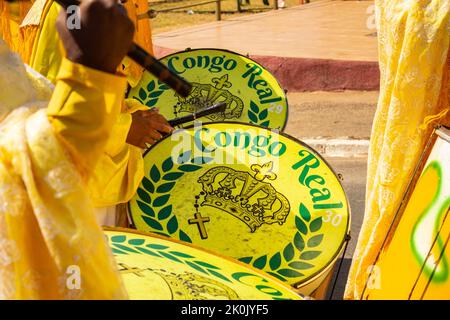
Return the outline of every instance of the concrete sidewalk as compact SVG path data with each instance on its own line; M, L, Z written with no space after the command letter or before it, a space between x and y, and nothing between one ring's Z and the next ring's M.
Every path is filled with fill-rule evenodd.
M285 132L299 139L308 144L324 156L333 157L367 157L371 129L379 93L375 91L344 91L341 92L288 93L289 117Z
M284 88L290 91L377 90L379 85L379 73L377 59L377 50L376 31L370 28L370 22L372 1L337 1L323 0L304 5L258 14L250 15L154 35L155 55L160 56L190 48L210 48L227 49L249 56L259 62L274 74Z

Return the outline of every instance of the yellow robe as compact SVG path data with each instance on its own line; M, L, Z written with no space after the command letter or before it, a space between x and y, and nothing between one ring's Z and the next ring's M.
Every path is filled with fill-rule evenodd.
M345 299L360 299L367 278L368 272L376 257L396 211L399 206L408 183L434 125L439 124L450 125L450 109L448 86L449 80L448 69L450 64L448 58L450 34L450 2L446 0L427 0L415 1L379 0L375 2L377 11L379 54L379 59L381 76L379 101L373 125L369 155L366 195L366 206L364 220L359 236L350 271L345 294Z
M20 60L9 52L4 42L0 40L0 85L7 90L0 93L0 299L121 299L127 296L111 252L101 228L96 222L90 197L86 189L86 183L107 142L110 131L120 111L123 92L126 85L125 78L90 69L67 61L63 61L56 86L50 100L45 101L49 96L49 90L26 75L24 67Z
M89 188L95 207L107 207L127 202L134 194L144 174L143 169L142 150L126 143L127 137L131 123L131 113L138 109L148 109L144 106L139 107L124 105L112 131L103 155L100 158L89 182ZM27 40L23 42L22 58L33 68L53 82L55 78L64 54L59 42L58 34L54 26L60 9L59 5L52 1L46 0L36 0L20 26L21 37ZM137 20L137 14L148 11L148 4L146 0L132 0L125 4L130 17L135 23L136 29L135 40L143 47L152 53L151 31L149 20ZM143 70L140 66L125 58L123 71L127 76L128 83L134 86L138 83L142 75Z

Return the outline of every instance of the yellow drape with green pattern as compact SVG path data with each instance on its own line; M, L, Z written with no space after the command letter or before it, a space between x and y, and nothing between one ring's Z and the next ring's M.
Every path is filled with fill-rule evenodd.
M347 284L345 298L350 299L360 299L369 270L372 265L403 196L410 178L433 128L437 124L450 124L448 82L449 84L449 62L448 57L450 34L450 1L446 0L375 0L378 28L379 60L381 77L379 102L373 125L369 154L365 214Z

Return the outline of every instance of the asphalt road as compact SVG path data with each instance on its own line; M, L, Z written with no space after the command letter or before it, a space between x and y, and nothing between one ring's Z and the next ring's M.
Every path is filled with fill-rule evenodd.
M342 175L344 179L342 183L350 203L351 211L351 238L343 261L342 266L337 278L335 290L331 292L332 285L336 278L336 267L335 270L335 276L331 283L328 297L335 299L342 299L349 270L351 264L351 260L355 249L358 236L362 224L364 213L364 205L366 181L367 162L367 158L326 158L335 172ZM340 259L337 263L338 265L341 261Z

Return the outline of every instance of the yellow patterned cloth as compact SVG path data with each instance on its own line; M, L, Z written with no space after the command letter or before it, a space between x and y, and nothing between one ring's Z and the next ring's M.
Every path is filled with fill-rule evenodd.
M96 222L91 201L86 185L93 168L102 154L116 117L120 111L122 98L126 83L125 78L90 69L67 61L63 61L56 86L50 100L51 91L33 76L28 76L19 58L11 53L4 42L0 39L0 86L6 90L0 92L0 299L123 299L127 296L110 249L101 228Z
M449 62L448 57L450 34L450 2L446 0L379 0L375 2L377 15L380 71L381 75L379 102L373 125L369 152L365 215L350 271L345 294L345 299L360 299L367 277L369 268L373 263L398 207L427 140L435 124L450 124L448 82L449 84Z

